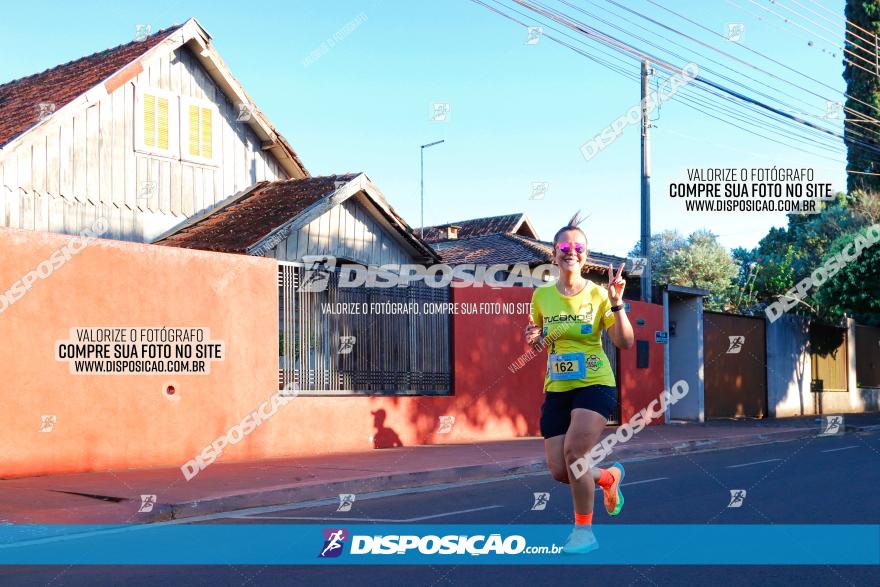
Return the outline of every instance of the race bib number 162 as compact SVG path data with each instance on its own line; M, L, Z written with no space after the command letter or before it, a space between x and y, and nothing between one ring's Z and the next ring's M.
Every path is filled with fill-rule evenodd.
M549 357L548 369L551 380L564 380L583 379L586 375L586 369L584 353L565 353L561 354L551 354Z

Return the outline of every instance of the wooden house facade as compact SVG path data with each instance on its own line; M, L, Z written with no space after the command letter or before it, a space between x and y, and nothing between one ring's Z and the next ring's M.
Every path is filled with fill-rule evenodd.
M262 114L219 57L208 34L194 18L182 25L172 27L140 40L108 50L0 86L0 226L75 234L91 226L97 218L104 217L109 227L108 238L146 242L258 182L309 176L298 157Z

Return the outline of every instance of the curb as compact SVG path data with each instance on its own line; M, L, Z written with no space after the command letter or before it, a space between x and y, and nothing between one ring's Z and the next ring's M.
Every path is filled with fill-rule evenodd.
M616 451L621 457L632 460L693 453L707 452L782 442L818 436L815 428L803 428L799 429L751 435L745 437L739 436L717 439L701 439L682 442L673 446L666 444L661 444L655 448L638 447L634 449L632 455L627 454L626 446Z
M181 519L248 508L281 505L323 499L342 493L369 493L388 490L412 488L462 481L496 479L542 471L546 469L545 457L510 460L504 463L492 463L377 476L306 485L293 485L218 497L178 504L157 504L151 514L145 514L141 521L149 523ZM706 452L795 440L817 436L816 428L801 428L792 430L718 439L700 439L687 441L671 446L664 444L653 447L635 447L629 452L625 445L615 450L618 461L625 462L674 455ZM846 432L880 430L880 425L846 428Z
M880 423L875 425L855 426L845 426L845 432L867 432L876 431L880 430Z
M156 514L142 519L147 523L180 519L256 507L263 507L323 499L334 497L340 493L369 493L388 490L420 487L460 481L500 478L542 471L546 466L544 457L536 458L515 459L504 463L494 463L402 473L336 481L329 483L300 484L263 491L255 491L178 504L163 504L156 507Z

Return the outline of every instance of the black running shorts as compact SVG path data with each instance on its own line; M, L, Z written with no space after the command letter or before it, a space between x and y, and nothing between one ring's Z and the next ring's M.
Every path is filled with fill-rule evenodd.
M616 387L603 385L592 385L565 391L545 392L545 399L541 409L540 429L544 439L566 434L571 420L571 411L576 408L582 408L598 413L607 420L612 419L616 412L618 403Z

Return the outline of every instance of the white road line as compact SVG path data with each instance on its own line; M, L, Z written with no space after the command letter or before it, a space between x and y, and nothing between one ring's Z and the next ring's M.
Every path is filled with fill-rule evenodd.
M669 479L668 477L661 477L659 478L655 478L624 483L620 486L628 486L646 483Z
M832 452L854 448L858 448L858 446L856 445L850 445L852 446L848 446L832 449L830 449L819 451L823 453Z
M770 459L760 461L752 462L741 464L729 466L725 468L736 468L759 464L766 463L783 460L778 458Z
M360 522L404 523L411 522L415 522L461 514L504 507L500 505L492 505L482 507L417 517L402 519L369 518L363 517L359 518L349 517L323 516L228 516L233 519L294 520L333 521Z

